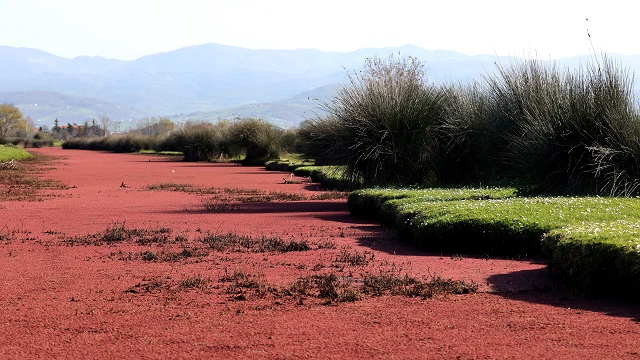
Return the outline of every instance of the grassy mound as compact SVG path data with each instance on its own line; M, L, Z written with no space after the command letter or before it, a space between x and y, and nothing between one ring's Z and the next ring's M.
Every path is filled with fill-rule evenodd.
M428 250L519 257L548 258L550 273L583 295L610 295L640 300L640 199L604 197L517 197L514 188L494 188L489 189L368 189L355 191L350 195L349 204L352 214L362 217L374 218L386 225L397 229L401 238Z
M32 158L32 155L20 147L11 145L0 145L0 162L7 162L13 160L24 160Z
M265 169L271 171L293 171L299 167L308 166L312 166L316 163L313 160L306 158L299 154L291 153L281 155L278 159L270 160L265 163Z
M361 183L350 180L350 177L344 177L345 167L341 166L318 166L315 165L311 166L303 166L295 168L292 172L297 176L310 177L312 181L321 183L324 188L330 190L348 191L356 189L362 186Z
M552 230L543 237L543 246L550 255L549 270L553 276L568 284L582 295L611 296L640 300L640 224L639 220L622 219L613 221L587 222L566 226L561 229Z

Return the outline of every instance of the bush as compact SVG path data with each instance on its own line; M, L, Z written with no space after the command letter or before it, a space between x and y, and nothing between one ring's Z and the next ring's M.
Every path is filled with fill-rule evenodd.
M281 136L281 150L288 153L295 153L298 146L299 137L297 128L292 128L284 131Z
M149 150L155 148L156 141L155 137L131 134L125 135L108 137L108 150L119 153L128 153L139 152L143 150Z
M226 161L230 158L236 158L244 155L243 164L263 164L268 160L278 158L280 154L282 131L277 129L265 121L257 119L246 118L236 120L235 122L223 121L213 124L206 123L186 126L182 129L173 133L160 143L157 150L166 151L183 151L185 161Z
M158 138L154 137L131 134L124 135L119 135L104 137L76 138L67 140L62 143L62 149L68 149L91 150L102 151L109 151L123 153L139 152L139 151L152 149L156 147L159 141Z
M118 152L136 152L153 149L159 152L165 151L180 152L184 155L184 161L224 161L244 155L244 164L264 164L267 160L278 158L280 154L283 132L266 122L261 120L247 118L238 120L234 122L222 121L215 124L205 123L185 125L182 129L165 136L149 136L132 134L95 138L76 138L65 141L61 146L66 149L100 150ZM291 146L292 134L288 134L288 140Z
M15 146L20 146L24 148L34 148L49 147L54 146L54 141L49 137L38 136L40 137L26 138L11 138L6 142Z
M236 120L231 126L228 141L235 147L240 149L245 155L243 162L246 165L264 165L265 162L272 159L276 159L280 156L283 131L277 129L272 125L261 119L244 118Z
M107 142L105 138L99 137L101 138L76 138L67 140L62 143L62 148L65 149L93 150L107 150Z
M227 144L224 141L227 123L220 123L215 125L209 124L203 124L189 125L180 130L173 133L165 140L163 145L157 150L170 151L181 151L184 155L184 161L212 161L220 158L227 148Z

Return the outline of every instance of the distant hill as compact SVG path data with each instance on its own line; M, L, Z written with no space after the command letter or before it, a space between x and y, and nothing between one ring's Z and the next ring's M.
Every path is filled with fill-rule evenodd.
M50 125L56 117L61 122L79 122L105 114L118 121L132 121L145 116L168 116L180 121L189 119L208 120L249 116L261 117L283 126L294 126L318 112L318 102L308 99L331 97L331 88L346 81L349 72L360 70L367 57L380 56L386 57L390 54L411 55L425 61L429 78L435 82L464 82L482 75L494 67L494 62L509 63L509 59L490 55L470 56L450 51L432 51L413 46L363 49L351 52L324 52L312 49L294 50L252 50L215 44L204 44L146 56L130 61L125 61L85 56L67 59L35 49L0 46L0 102L8 102L19 106L25 115ZM640 57L620 57L620 62L632 70L640 68ZM568 64L588 61L583 57L562 60Z
M17 92L4 92L0 93L0 101L12 104L19 104L21 110L25 116L30 116L36 123L40 123L44 125L51 125L57 118L62 124L71 123L81 123L87 120L96 119L102 114L106 114L115 119L128 120L137 119L144 116L144 113L134 109L95 99L70 95L47 91L21 91Z
M301 121L318 117L326 113L321 106L322 99L330 99L337 85L328 85L298 95L287 99L272 102L258 103L254 103L241 106L210 111L202 111L185 114L180 114L171 116L172 120L182 122L190 120L195 121L205 121L251 117L263 118L276 125L285 129L298 126Z

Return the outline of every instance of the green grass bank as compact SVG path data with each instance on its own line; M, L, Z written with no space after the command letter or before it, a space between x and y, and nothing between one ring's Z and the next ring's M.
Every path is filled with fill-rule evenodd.
M32 155L19 146L9 145L0 145L0 162L7 162L13 160L24 160L32 158Z
M376 188L354 191L349 198L350 211L355 216L373 219L397 230L401 239L415 244L425 250L523 258L542 258L548 261L550 274L583 296L609 296L640 300L640 198L594 197L519 197L513 188L392 189Z

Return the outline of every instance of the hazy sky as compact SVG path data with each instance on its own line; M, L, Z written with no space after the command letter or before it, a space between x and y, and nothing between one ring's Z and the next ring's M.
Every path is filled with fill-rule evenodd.
M590 53L591 47L587 33L588 28L596 52L627 54L640 54L640 25L634 2L627 0L526 0L459 0L422 1L418 0L316 0L93 0L0 0L0 45L36 48L61 56L70 58L81 55L95 55L119 59L133 59L149 54L174 50L182 47L207 43L217 43L255 49L288 49L315 48L326 51L349 51L367 47L381 47L411 44L432 50L439 49L459 51L470 55L485 54L536 56L540 58L557 58Z

